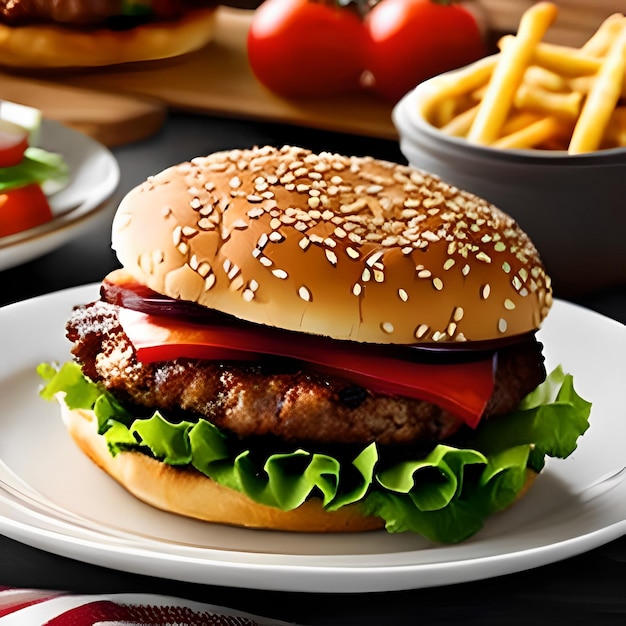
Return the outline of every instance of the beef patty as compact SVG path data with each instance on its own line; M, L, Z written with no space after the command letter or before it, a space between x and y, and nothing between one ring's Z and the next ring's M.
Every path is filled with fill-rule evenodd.
M341 378L316 372L298 361L272 358L251 364L225 363L188 359L151 363L137 362L133 348L118 321L118 306L99 301L75 308L67 324L67 336L73 344L72 352L87 377L102 383L121 401L137 407L156 409L186 419L204 417L219 427L243 437L272 435L291 442L344 443L365 444L375 441L383 445L414 445L438 442L454 435L464 424L459 418L429 402L371 392ZM501 349L498 354L494 393L482 419L489 419L513 410L524 396L546 378L540 343L533 339Z

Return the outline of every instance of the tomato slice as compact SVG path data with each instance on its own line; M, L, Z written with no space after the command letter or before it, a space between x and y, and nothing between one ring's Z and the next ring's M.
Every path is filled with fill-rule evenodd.
M24 156L25 151L28 146L28 130L16 124L4 119L0 119L0 167L4 168L14 166L20 163Z
M38 184L33 183L25 186L9 190L0 194L0 237L2 237L26 230L52 220L53 215L46 196Z
M272 332L245 327L207 325L175 320L167 317L151 315L120 307L119 321L136 349L138 361L155 362L180 358L223 360L258 359L262 354L299 359L325 371L333 373L378 392L409 397L431 402L458 416L473 428L477 426L493 391L494 356L485 357L468 363L453 363L437 364L416 362L371 352L366 355L347 346L345 342L333 341L331 350L327 341L321 342L316 336L299 334L296 342L291 334L287 337Z

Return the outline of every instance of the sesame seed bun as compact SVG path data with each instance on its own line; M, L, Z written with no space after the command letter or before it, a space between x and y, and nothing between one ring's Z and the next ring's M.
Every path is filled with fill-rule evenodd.
M97 419L91 410L70 410L60 396L59 400L64 423L73 440L88 458L118 482L135 497L159 509L208 522L253 528L298 532L355 532L383 528L383 519L363 515L357 505L346 506L336 511L325 511L319 499L308 500L296 509L288 511L256 503L241 493L218 484L196 470L175 468L139 452L122 452L114 456L109 453L105 439L97 434Z
M513 219L482 199L459 190L420 170L367 157L350 157L328 153L316 154L298 147L266 148L224 151L171 167L131 191L123 200L113 221L112 244L124 268L140 282L167 296L192 301L251 322L353 341L400 344L493 340L537 330L550 309L552 298L551 285L536 248Z
M213 6L189 11L179 20L147 23L125 30L115 30L104 28L82 30L49 23L16 26L7 24L0 24L0 65L17 68L50 68L95 67L168 58L184 54L200 48L213 39L217 7Z

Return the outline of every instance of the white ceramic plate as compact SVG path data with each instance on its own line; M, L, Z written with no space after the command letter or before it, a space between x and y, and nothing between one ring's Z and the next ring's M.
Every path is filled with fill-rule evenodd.
M345 535L313 535L256 531L204 524L152 509L131 496L89 462L72 443L62 425L57 406L39 399L36 365L43 360L65 360L69 354L63 328L71 306L97 297L97 286L91 284L0 308L0 433L0 460L19 478L69 514L95 520L91 531L69 518L63 526L55 522L53 505L38 512L0 499L0 532L17 540L57 554L121 570L205 584L291 591L334 592L388 591L456 583L520 571L563 559L596 547L626 534L626 485L623 454L626 426L623 386L626 376L626 327L585 309L558 300L540 334L550 369L559 362L574 375L578 391L594 403L590 428L568 460L549 462L530 493L512 509L490 520L482 531L460 546L433 546L412 535L389 535L383 531ZM614 479L601 482L609 474Z
M105 214L108 207L107 201L118 187L120 173L117 161L110 151L98 142L83 134L51 120L43 120L39 145L48 150L62 154L70 169L70 183L48 199L55 217L47 223L15 234L0 238L0 270L7 269L38 257L57 248L82 232Z

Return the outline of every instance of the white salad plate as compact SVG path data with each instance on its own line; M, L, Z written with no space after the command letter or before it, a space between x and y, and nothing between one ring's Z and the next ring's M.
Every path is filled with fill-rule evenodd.
M94 225L96 220L105 218L109 206L108 201L118 187L120 175L118 163L113 155L106 147L84 134L51 120L43 119L38 146L62 155L69 168L70 176L68 184L48 198L54 216L52 220L36 227L0 238L0 271L16 266L43 255L59 247Z
M589 429L567 460L549 460L530 493L511 509L490 519L479 533L459 545L432 545L417 536L380 531L350 534L304 534L249 530L199 522L157 510L135 499L84 457L70 439L62 423L58 406L38 397L39 379L34 368L42 361L62 361L69 358L69 347L63 327L72 306L97 298L98 285L87 285L16 303L0 309L0 529L0 533L31 546L74 559L124 571L196 583L271 590L350 593L401 590L467 582L531 569L582 553L626 535L626 474L624 455L626 424L623 388L626 377L626 326L590 311L557 299L540 333L549 370L558 364L574 375L576 391L593 403Z

